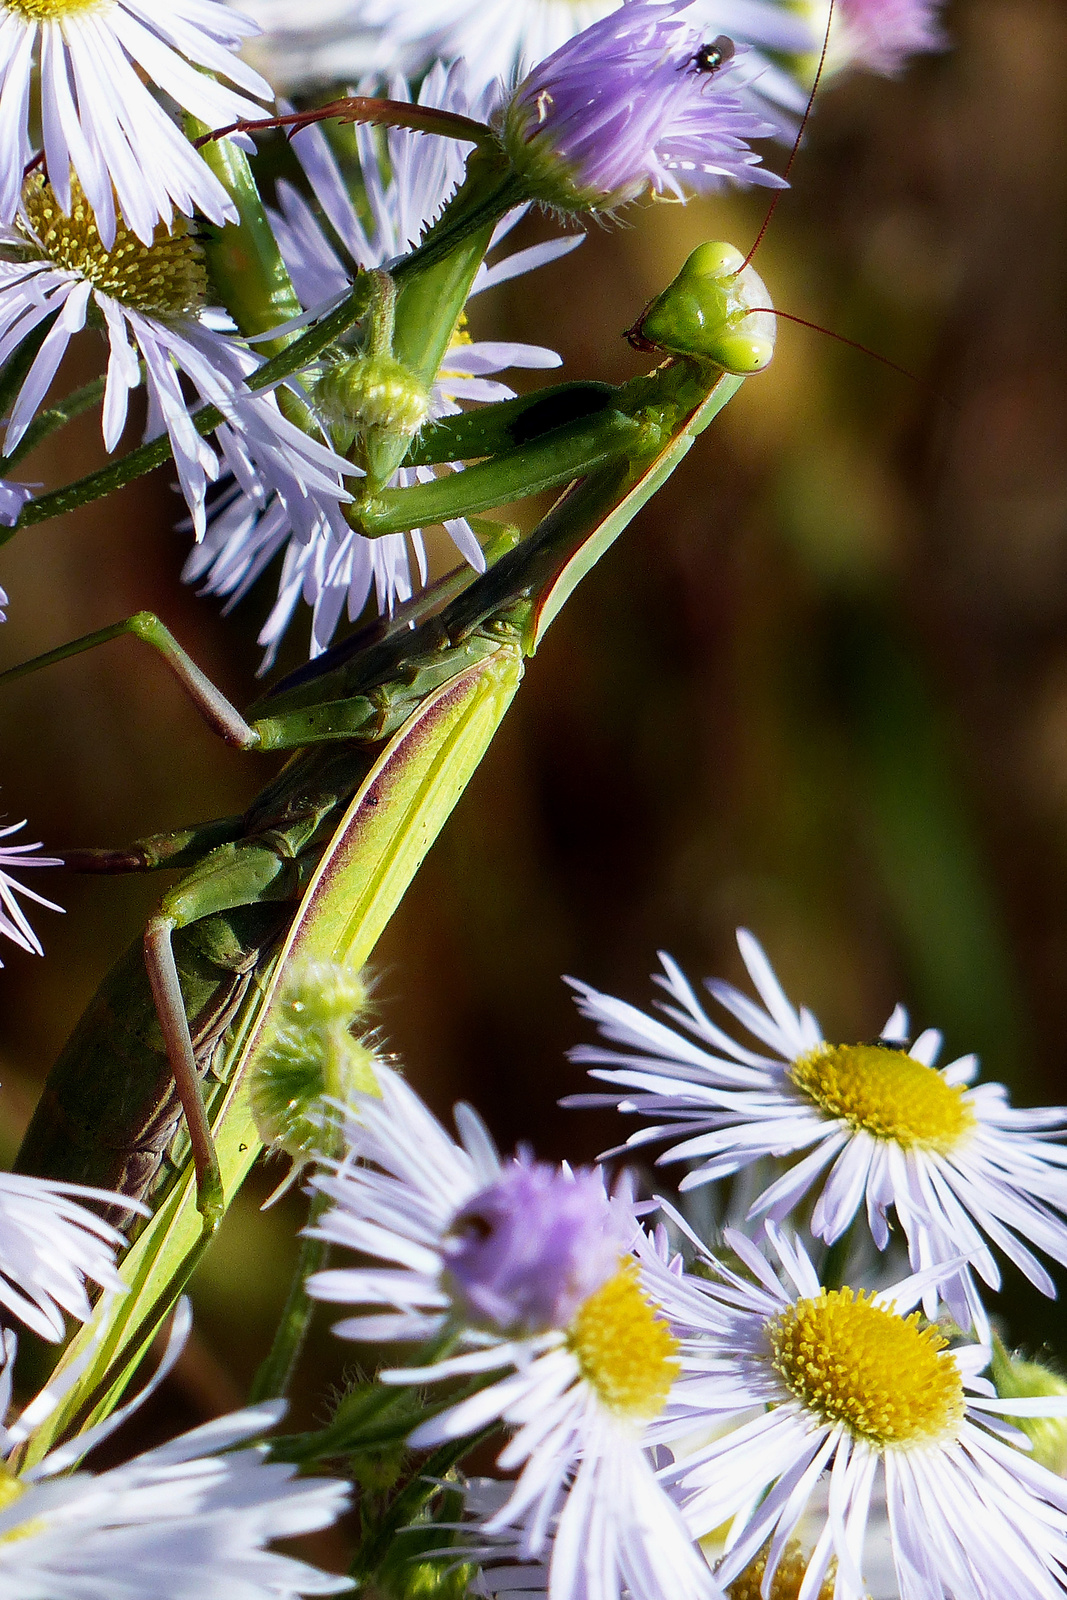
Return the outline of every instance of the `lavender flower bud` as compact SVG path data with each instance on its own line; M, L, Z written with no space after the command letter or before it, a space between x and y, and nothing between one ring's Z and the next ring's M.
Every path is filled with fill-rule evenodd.
M779 186L783 181L763 169L746 141L775 134L775 127L746 109L739 94L746 82L745 49L722 37L711 43L675 13L686 10L691 0L627 0L623 5L568 41L537 66L517 88L503 114L501 135L506 154L531 196L562 211L612 210L651 190L684 199L683 184L698 191L721 188L725 180Z
M507 1334L525 1335L568 1326L579 1306L618 1270L619 1256L627 1247L630 1232L625 1218L607 1196L599 1173L564 1169L520 1159L504 1169L497 1181L470 1199L453 1220L445 1244L449 1290L473 1322Z

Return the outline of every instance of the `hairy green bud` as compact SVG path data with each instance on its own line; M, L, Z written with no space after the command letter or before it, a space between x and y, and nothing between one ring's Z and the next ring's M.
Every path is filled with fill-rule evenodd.
M339 964L310 961L295 969L282 992L271 1034L258 1051L251 1069L250 1096L257 1127L265 1144L289 1153L298 1170L309 1160L329 1152L339 1104L346 1104L356 1092L377 1093L373 1050L351 1032L367 1004L367 989L360 975Z
M408 367L390 354L374 354L342 359L330 365L315 386L313 397L339 447L347 448L357 434L383 433L393 438L411 438L418 432L429 413L429 389Z
M1067 1395L1067 1379L1044 1365L1009 1353L999 1339L994 1339L993 1356L990 1373L998 1395L1002 1400L1060 1397ZM1060 1476L1067 1476L1067 1417L1014 1417L1009 1414L1006 1419L1020 1429L1032 1443L1031 1459Z

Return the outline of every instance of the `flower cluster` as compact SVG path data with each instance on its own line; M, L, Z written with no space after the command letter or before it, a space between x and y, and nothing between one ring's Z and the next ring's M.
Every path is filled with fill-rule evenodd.
M60 1600L110 1600L117 1594L148 1593L162 1600L186 1600L193 1594L219 1600L238 1594L249 1600L286 1600L294 1596L331 1594L350 1588L350 1580L265 1548L270 1540L295 1537L331 1525L345 1509L350 1487L341 1480L296 1477L293 1468L267 1459L266 1446L251 1442L276 1425L286 1406L274 1401L221 1417L105 1471L69 1470L89 1451L108 1438L171 1372L192 1325L187 1302L181 1303L163 1362L137 1399L24 1471L11 1466L12 1454L27 1443L61 1397L53 1388L0 1428L0 1586L16 1600L35 1600L46 1593ZM0 1419L9 1415L14 1345L9 1335L0 1372Z
M1017 1260L1025 1248L996 1218L1029 1188L1051 1196L1066 1150L1048 1137L1064 1125L1064 1112L1010 1113L1002 1091L965 1090L976 1064L934 1071L931 1037L906 1050L907 1019L899 1007L875 1046L829 1045L808 1012L791 1008L756 941L742 932L740 943L763 1006L722 983L712 992L782 1063L732 1042L701 1010L677 968L665 957L666 1012L716 1054L624 1004L577 984L580 1007L622 1051L585 1047L576 1054L608 1082L640 1091L621 1107L689 1120L690 1095L703 1113L694 1150L701 1182L713 1183L762 1155L781 1175L754 1203L749 1219L790 1216L797 1233L765 1219L756 1231L728 1227L715 1248L671 1202L658 1201L664 1222L648 1233L628 1195L591 1172L539 1165L526 1151L504 1161L471 1107L456 1107L457 1144L395 1072L378 1065L379 1094L355 1097L345 1119L346 1156L325 1165L311 1187L330 1206L312 1233L374 1262L321 1271L307 1285L313 1297L357 1310L334 1329L347 1340L424 1346L420 1362L380 1374L390 1386L468 1380L472 1389L415 1428L408 1443L429 1448L502 1424L509 1430L497 1463L506 1480L475 1483L448 1556L480 1564L477 1593L622 1596L833 1596L843 1600L883 1593L887 1571L899 1600L995 1600L1027 1591L1053 1599L1067 1576L1067 1488L1013 1425L1067 1427L1065 1386L1024 1375L994 1388L987 1319L969 1263L989 1274L992 1254L974 1224ZM843 1277L817 1241L838 1238L861 1204L872 1153L821 1212L798 1209L819 1167L791 1161L802 1128L809 1143L837 1137L822 1166L863 1138L886 1163L868 1199L873 1244L885 1246L890 1212L923 1231L912 1275L880 1286L869 1252L857 1278ZM950 1174L958 1200L935 1216L932 1170ZM1061 1251L1067 1227L1044 1205L1041 1244ZM932 1142L922 1129L951 1103L965 1112ZM926 1172L925 1210L915 1202L915 1170ZM829 1081L850 1106L827 1106ZM920 1151L912 1170L892 1150ZM955 1323L936 1320L941 1303L958 1313ZM1038 1224L1008 1211L1030 1238ZM763 1130L781 1102L776 1131Z

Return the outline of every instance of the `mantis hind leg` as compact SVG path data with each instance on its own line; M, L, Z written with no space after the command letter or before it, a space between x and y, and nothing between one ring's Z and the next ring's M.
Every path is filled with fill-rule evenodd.
M244 817L237 816L145 837L121 848L64 848L61 853L63 863L68 869L82 873L121 874L193 866L211 850L240 838L244 830Z
M225 1211L222 1179L204 1099L194 1043L172 943L174 931L216 913L267 900L286 900L296 886L295 863L280 837L273 842L222 845L164 897L159 911L148 921L144 937L145 963L169 1064L189 1133L196 1179L197 1207L203 1218L205 1232L214 1232Z
M225 1210L221 1174L205 1106L194 1049L171 940L176 923L174 919L159 912L149 920L144 937L145 962L168 1057L190 1136L197 1185L197 1208L203 1215L205 1231L214 1232Z

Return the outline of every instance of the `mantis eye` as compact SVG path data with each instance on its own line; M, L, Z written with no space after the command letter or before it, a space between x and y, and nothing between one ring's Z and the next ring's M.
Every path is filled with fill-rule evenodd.
M774 351L776 325L767 290L759 276L735 247L724 242L704 243L693 251L673 282L648 307L632 332L632 342L674 354L689 356L714 363L734 375L750 375L768 366Z

